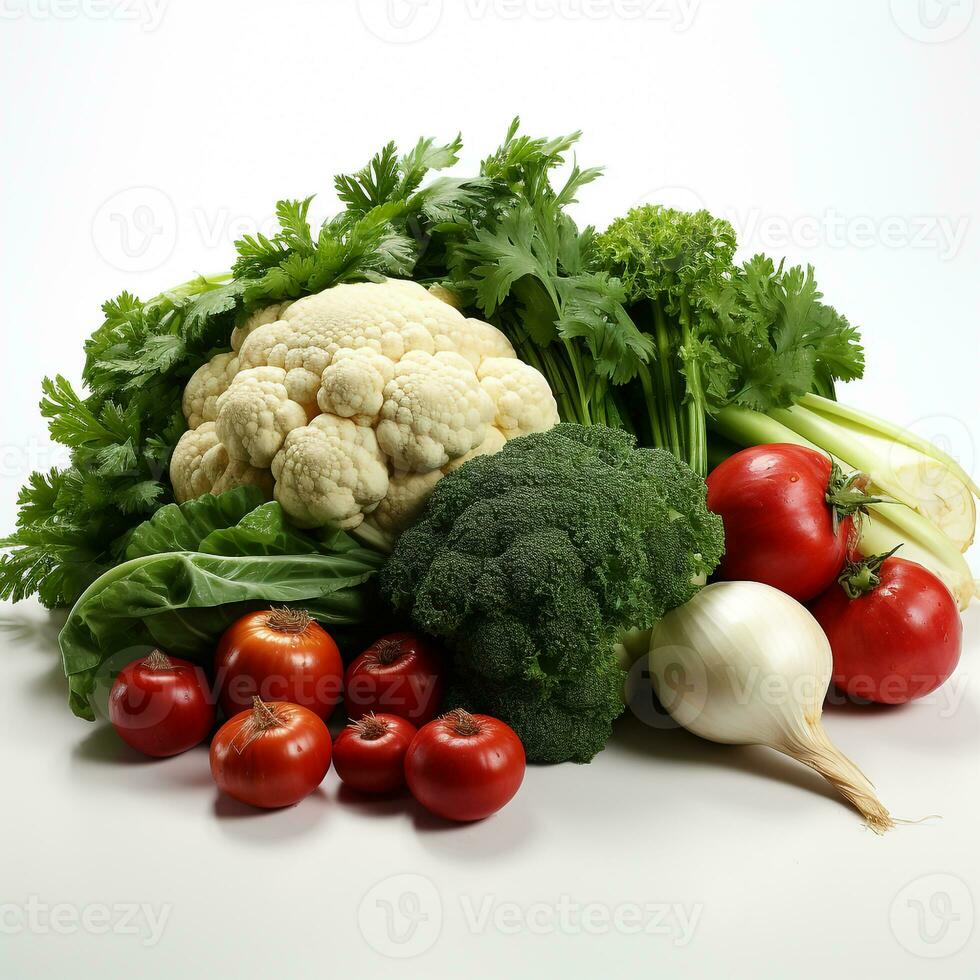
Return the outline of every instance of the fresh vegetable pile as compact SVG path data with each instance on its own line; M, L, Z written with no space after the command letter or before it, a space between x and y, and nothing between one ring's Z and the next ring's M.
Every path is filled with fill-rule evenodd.
M106 710L124 739L151 755L177 753L208 736L217 709L228 719L211 744L212 771L222 789L263 807L295 802L316 788L332 762L325 721L341 699L352 724L333 745L333 765L355 791L410 789L430 809L454 820L483 817L511 799L529 762L589 761L609 740L632 656L649 654L654 687L677 722L710 739L771 745L824 774L881 831L892 821L859 771L830 744L818 716L829 683L858 698L897 704L935 689L957 666L960 616L976 589L963 553L974 540L976 483L942 451L896 426L837 403L835 383L860 378L865 361L857 330L822 298L812 271L759 255L739 264L733 227L703 211L691 214L653 205L634 209L601 232L575 225L568 208L601 171L565 162L578 137L528 138L515 122L473 176L448 176L462 145L423 139L403 154L390 143L361 170L334 181L344 210L315 229L308 218L311 199L278 203L279 233L242 238L229 273L190 281L145 302L125 293L104 305L105 320L87 342L82 394L61 375L45 381L41 412L72 456L69 468L31 475L0 563L0 596L71 609L60 643L73 711L90 720ZM787 682L782 714L758 710L727 688L759 673ZM467 768L466 755L484 752L513 764Z

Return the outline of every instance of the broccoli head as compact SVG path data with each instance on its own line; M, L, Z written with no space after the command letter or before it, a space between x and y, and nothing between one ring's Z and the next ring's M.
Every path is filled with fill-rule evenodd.
M454 656L446 706L487 713L507 721L521 737L530 762L589 761L607 742L613 720L621 713L624 672L614 655L614 643L628 628L651 628L665 613L690 599L723 555L722 520L707 510L705 482L665 450L636 448L632 436L610 428L561 424L548 432L511 440L501 452L472 460L438 483L420 520L401 537L383 573L382 587L398 610L410 612L417 627L444 639Z

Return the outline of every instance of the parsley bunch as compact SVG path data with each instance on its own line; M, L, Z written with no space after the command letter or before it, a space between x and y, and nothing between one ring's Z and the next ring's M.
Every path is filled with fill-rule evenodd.
M861 377L864 361L857 331L838 312L823 304L811 269L776 267L771 259L759 255L739 267L733 262L737 244L733 226L703 210L692 214L658 206L639 207L613 223L598 240L599 265L622 280L634 324L653 340L654 356L640 370L631 403L637 416L637 431L647 444L667 448L704 476L707 471L707 417L730 404L764 411L786 407L810 391L833 397L835 381Z

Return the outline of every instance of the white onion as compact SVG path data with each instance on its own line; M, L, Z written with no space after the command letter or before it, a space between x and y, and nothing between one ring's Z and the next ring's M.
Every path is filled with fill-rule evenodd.
M831 743L821 724L822 705L833 673L830 645L818 623L801 604L770 586L752 582L720 582L705 587L690 602L666 615L651 636L650 673L657 696L676 722L701 737L721 743L767 745L815 769L861 812L870 827L880 834L895 824L861 771Z

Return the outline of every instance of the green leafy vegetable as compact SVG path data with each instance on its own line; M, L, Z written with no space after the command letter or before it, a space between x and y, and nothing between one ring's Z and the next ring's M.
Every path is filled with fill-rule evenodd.
M737 238L730 224L701 211L692 214L655 205L635 209L613 223L598 241L599 263L623 281L634 322L656 342L652 365L641 367L633 403L642 417L635 427L646 443L667 448L701 474L707 471L707 418L730 404L764 410L788 406L810 390L832 396L835 380L860 378L865 363L856 330L837 312L821 303L812 269L786 268L761 255L738 267L733 264Z
M381 577L381 587L397 608L411 613L417 626L446 640L454 652L452 684L446 707L460 706L501 717L518 731L531 762L588 761L607 741L612 720L622 712L623 671L614 655L614 645L626 630L651 628L667 611L687 601L718 562L723 548L721 520L707 510L705 482L663 449L637 449L630 435L607 428L562 424L550 432L513 440L498 454L474 460L438 483L421 520L401 537Z
M299 603L321 622L337 625L359 624L372 614L374 602L363 588L382 566L384 558L338 533L322 541L288 526L277 503L264 503L256 488L244 487L215 497L207 495L189 503L165 507L129 536L125 560L95 581L76 603L60 636L64 668L69 680L71 709L83 718L94 718L93 698L100 683L108 680L119 656L141 644L159 644L172 653L205 662L223 631L243 612L266 605Z

